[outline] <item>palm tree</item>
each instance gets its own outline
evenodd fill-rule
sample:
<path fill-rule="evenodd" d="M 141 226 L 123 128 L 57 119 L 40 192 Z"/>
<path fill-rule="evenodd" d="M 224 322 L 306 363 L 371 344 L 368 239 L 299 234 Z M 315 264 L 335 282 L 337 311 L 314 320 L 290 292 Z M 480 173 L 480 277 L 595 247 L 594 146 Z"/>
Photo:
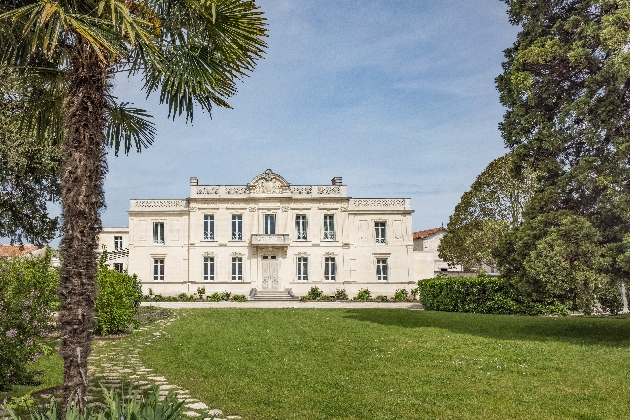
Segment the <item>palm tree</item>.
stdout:
<path fill-rule="evenodd" d="M 62 303 L 59 319 L 61 332 L 60 353 L 64 360 L 64 394 L 67 404 L 73 399 L 82 409 L 87 386 L 87 358 L 90 353 L 94 311 L 97 238 L 101 228 L 99 212 L 104 206 L 103 180 L 107 170 L 106 157 L 108 144 L 117 153 L 122 146 L 127 154 L 134 143 L 138 151 L 152 142 L 154 130 L 145 111 L 116 103 L 111 94 L 113 75 L 117 72 L 142 75 L 147 95 L 159 91 L 160 102 L 169 105 L 169 117 L 182 116 L 192 121 L 195 105 L 209 112 L 213 105 L 229 107 L 226 99 L 236 92 L 235 83 L 254 68 L 266 45 L 262 38 L 266 36 L 265 20 L 253 1 L 233 0 L 0 0 L 0 66 L 16 69 L 25 77 L 38 77 L 45 81 L 48 89 L 33 91 L 24 112 L 26 124 L 39 134 L 53 132 L 62 146 L 63 161 L 60 174 L 63 224 L 61 247 L 62 257 L 60 295 Z"/>

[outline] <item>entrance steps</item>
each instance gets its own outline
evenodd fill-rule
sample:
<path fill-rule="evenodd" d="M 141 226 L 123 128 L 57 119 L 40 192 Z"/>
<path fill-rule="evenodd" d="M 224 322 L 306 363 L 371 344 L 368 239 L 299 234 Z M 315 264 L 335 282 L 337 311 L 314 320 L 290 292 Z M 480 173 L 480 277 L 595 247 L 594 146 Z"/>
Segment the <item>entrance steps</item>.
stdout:
<path fill-rule="evenodd" d="M 291 289 L 279 290 L 262 290 L 252 289 L 250 293 L 249 300 L 260 301 L 293 301 L 300 299 L 292 293 Z"/>

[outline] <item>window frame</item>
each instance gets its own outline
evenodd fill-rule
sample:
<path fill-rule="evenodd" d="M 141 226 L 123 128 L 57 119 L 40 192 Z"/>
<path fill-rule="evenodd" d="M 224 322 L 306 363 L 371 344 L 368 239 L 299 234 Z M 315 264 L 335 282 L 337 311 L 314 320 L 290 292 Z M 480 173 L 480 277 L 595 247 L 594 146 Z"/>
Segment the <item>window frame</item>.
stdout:
<path fill-rule="evenodd" d="M 335 241 L 335 227 L 334 218 L 335 220 L 334 214 L 324 214 L 323 231 L 323 241 Z"/>
<path fill-rule="evenodd" d="M 124 271 L 124 264 L 122 263 L 113 263 L 113 270 L 117 271 L 121 273 L 125 272 Z"/>
<path fill-rule="evenodd" d="M 231 223 L 232 230 L 231 239 L 233 241 L 242 241 L 242 235 L 243 215 L 241 214 L 232 214 Z"/>
<path fill-rule="evenodd" d="M 154 221 L 153 224 L 153 244 L 160 245 L 164 245 L 165 243 L 165 224 L 162 220 L 162 222 L 158 221 Z"/>
<path fill-rule="evenodd" d="M 161 257 L 159 258 L 153 258 L 153 281 L 156 282 L 163 282 L 165 278 L 165 258 Z"/>
<path fill-rule="evenodd" d="M 328 256 L 324 258 L 324 280 L 330 282 L 336 282 L 336 257 L 332 256 Z"/>
<path fill-rule="evenodd" d="M 216 278 L 216 264 L 214 256 L 203 256 L 203 268 L 202 273 L 203 281 L 210 282 L 214 282 Z"/>
<path fill-rule="evenodd" d="M 376 275 L 377 281 L 382 282 L 388 282 L 389 280 L 389 268 L 388 259 L 386 258 L 377 258 L 376 261 Z"/>
<path fill-rule="evenodd" d="M 203 223 L 203 241 L 215 241 L 215 223 L 214 214 L 204 214 Z"/>
<path fill-rule="evenodd" d="M 266 213 L 264 214 L 263 215 L 263 224 L 264 228 L 263 230 L 264 234 L 269 235 L 275 235 L 276 233 L 276 214 L 274 213 Z"/>
<path fill-rule="evenodd" d="M 296 214 L 295 224 L 296 232 L 296 240 L 300 241 L 304 241 L 308 240 L 308 225 L 307 218 L 306 214 Z"/>
<path fill-rule="evenodd" d="M 376 244 L 386 244 L 387 242 L 387 237 L 386 235 L 387 231 L 386 227 L 387 225 L 386 221 L 376 221 L 374 222 L 375 234 L 375 240 Z"/>
<path fill-rule="evenodd" d="M 297 257 L 296 263 L 297 273 L 296 271 L 297 277 L 297 281 L 304 282 L 308 282 L 308 257 L 306 257 L 300 256 L 302 257 Z"/>
<path fill-rule="evenodd" d="M 115 235 L 114 238 L 114 251 L 121 251 L 123 248 L 123 237 L 120 235 Z"/>
<path fill-rule="evenodd" d="M 233 256 L 231 259 L 231 278 L 232 282 L 243 282 L 243 256 Z"/>

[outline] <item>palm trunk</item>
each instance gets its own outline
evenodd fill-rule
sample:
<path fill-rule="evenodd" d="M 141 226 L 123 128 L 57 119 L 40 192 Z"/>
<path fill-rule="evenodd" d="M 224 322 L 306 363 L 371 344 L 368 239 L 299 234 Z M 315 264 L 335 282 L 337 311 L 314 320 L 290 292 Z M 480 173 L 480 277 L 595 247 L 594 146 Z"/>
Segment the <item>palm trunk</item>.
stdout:
<path fill-rule="evenodd" d="M 64 119 L 65 137 L 63 143 L 63 162 L 60 175 L 63 221 L 61 246 L 62 258 L 60 289 L 61 309 L 59 318 L 61 333 L 60 353 L 64 360 L 64 389 L 65 405 L 74 400 L 82 410 L 88 383 L 87 370 L 87 359 L 91 351 L 91 342 L 94 318 L 94 305 L 96 289 L 94 279 L 97 267 L 97 257 L 98 235 L 101 230 L 100 211 L 104 206 L 103 182 L 106 171 L 105 149 L 106 145 L 104 133 L 106 100 L 109 73 L 106 64 L 102 62 L 90 47 L 83 43 L 71 58 L 71 67 L 68 74 L 68 94 L 64 107 Z"/>

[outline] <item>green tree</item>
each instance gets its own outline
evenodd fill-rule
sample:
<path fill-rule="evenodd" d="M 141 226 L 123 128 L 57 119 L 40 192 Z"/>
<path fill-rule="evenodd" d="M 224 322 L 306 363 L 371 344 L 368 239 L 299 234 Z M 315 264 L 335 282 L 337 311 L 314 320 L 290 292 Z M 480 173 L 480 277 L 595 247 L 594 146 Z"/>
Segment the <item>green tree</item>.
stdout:
<path fill-rule="evenodd" d="M 61 150 L 48 142 L 36 141 L 32 133 L 20 126 L 16 117 L 20 115 L 22 105 L 21 100 L 27 88 L 16 73 L 6 70 L 0 71 L 0 236 L 21 244 L 25 242 L 40 245 L 50 242 L 57 234 L 58 218 L 50 216 L 47 207 L 47 201 L 57 201 L 59 194 L 59 181 L 57 173 L 61 160 Z M 28 80 L 32 86 L 37 85 L 37 80 Z"/>
<path fill-rule="evenodd" d="M 621 244 L 624 235 L 630 231 L 630 107 L 630 2 L 626 0 L 561 0 L 555 1 L 507 0 L 511 22 L 522 27 L 515 44 L 505 51 L 507 61 L 503 64 L 504 72 L 497 79 L 501 102 L 507 109 L 500 127 L 507 146 L 512 149 L 516 160 L 540 173 L 540 187 L 532 197 L 524 212 L 524 219 L 530 221 L 549 213 L 565 210 L 584 218 L 599 232 L 599 243 L 603 248 L 608 262 L 602 271 L 614 282 L 628 277 L 628 272 L 615 262 L 623 248 Z M 527 241 L 523 231 L 513 239 Z M 533 253 L 534 248 L 513 244 L 515 248 L 527 249 Z M 503 272 L 513 272 L 515 266 L 501 268 Z"/>
<path fill-rule="evenodd" d="M 536 186 L 535 176 L 531 170 L 524 170 L 517 177 L 513 170 L 514 162 L 513 155 L 509 153 L 492 161 L 463 195 L 453 214 L 449 217 L 448 231 L 442 239 L 439 249 L 440 258 L 454 265 L 463 265 L 466 270 L 477 268 L 484 264 L 492 266 L 497 265 L 491 251 L 510 229 L 521 222 L 524 209 Z"/>
<path fill-rule="evenodd" d="M 29 97 L 23 114 L 32 116 L 30 126 L 40 133 L 50 129 L 61 144 L 63 160 L 60 171 L 62 212 L 63 217 L 61 250 L 63 259 L 60 284 L 61 310 L 59 316 L 61 335 L 60 353 L 64 360 L 64 394 L 68 403 L 72 396 L 81 408 L 88 383 L 87 367 L 94 317 L 95 284 L 97 240 L 101 227 L 99 213 L 104 204 L 103 182 L 107 167 L 105 158 L 108 140 L 117 152 L 122 145 L 127 153 L 134 142 L 138 149 L 152 140 L 151 125 L 142 117 L 148 117 L 140 110 L 131 110 L 124 104 L 114 104 L 111 92 L 114 71 L 142 75 L 147 95 L 158 91 L 161 103 L 167 104 L 170 116 L 183 116 L 192 121 L 195 105 L 209 112 L 213 105 L 229 107 L 226 99 L 236 92 L 235 81 L 253 69 L 264 48 L 265 22 L 253 1 L 235 0 L 211 0 L 200 2 L 188 0 L 151 0 L 144 2 L 113 0 L 58 1 L 44 0 L 17 0 L 2 3 L 4 13 L 0 13 L 0 65 L 19 69 L 25 76 L 36 75 L 46 80 L 47 91 Z M 42 98 L 48 99 L 49 109 L 41 109 Z M 58 113 L 50 112 L 51 105 L 57 105 Z"/>

